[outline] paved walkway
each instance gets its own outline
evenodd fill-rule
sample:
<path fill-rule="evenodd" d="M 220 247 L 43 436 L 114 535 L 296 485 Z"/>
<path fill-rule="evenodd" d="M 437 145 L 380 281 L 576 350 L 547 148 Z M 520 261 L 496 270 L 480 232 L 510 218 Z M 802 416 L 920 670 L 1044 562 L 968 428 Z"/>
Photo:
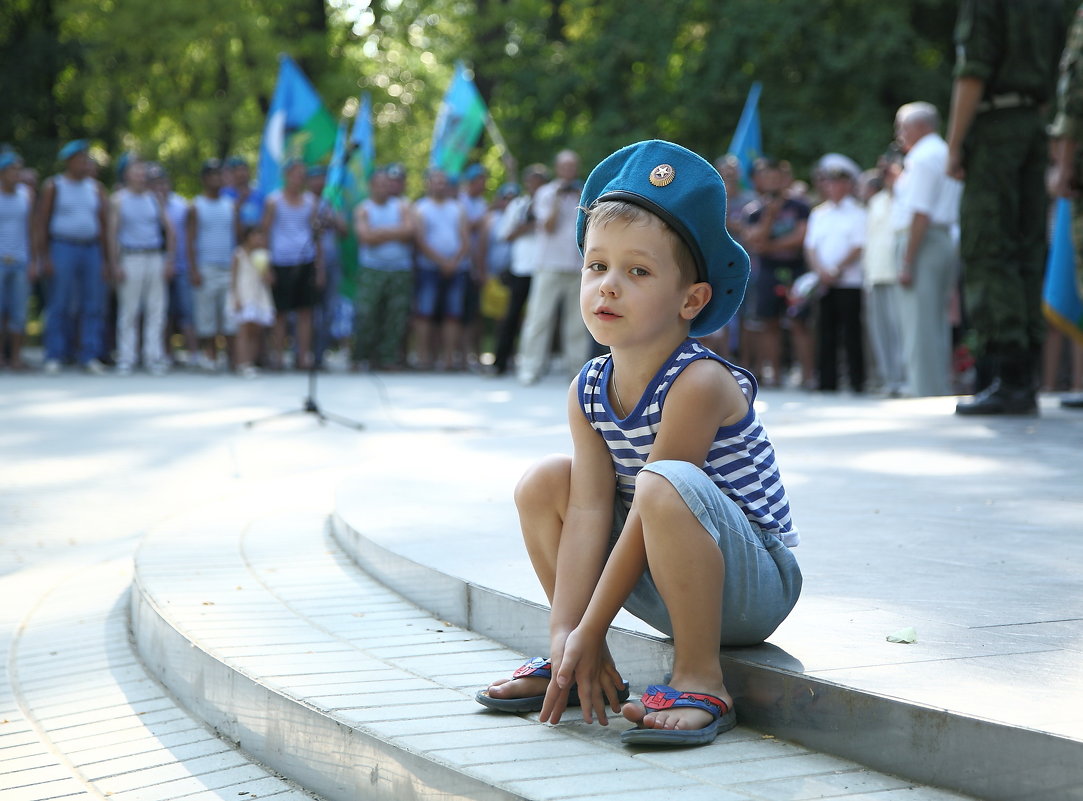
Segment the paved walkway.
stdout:
<path fill-rule="evenodd" d="M 1083 740 L 1083 415 L 1048 403 L 1040 418 L 986 420 L 953 416 L 953 399 L 883 401 L 768 391 L 760 404 L 776 448 L 803 542 L 796 551 L 805 575 L 804 596 L 793 614 L 770 640 L 809 674 L 931 706 Z M 517 397 L 527 421 L 509 417 L 491 421 L 485 434 L 443 443 L 442 459 L 452 468 L 435 490 L 426 475 L 410 476 L 395 459 L 362 472 L 340 504 L 358 504 L 373 538 L 400 553 L 483 586 L 545 602 L 516 536 L 515 512 L 504 500 L 529 460 L 570 447 L 558 417 L 532 402 L 551 390 L 552 407 L 558 405 L 556 387 Z M 430 507 L 404 501 L 420 494 L 456 512 L 436 532 L 426 522 Z M 415 460 L 432 435 L 399 436 L 398 459 Z M 888 643 L 886 636 L 913 626 L 919 639 L 913 644 Z M 618 623 L 648 634 L 652 630 L 625 614 Z M 368 499 L 397 497 L 405 502 L 375 506 Z M 532 417 L 535 431 L 522 427 Z"/>
<path fill-rule="evenodd" d="M 798 552 L 806 575 L 805 597 L 772 642 L 809 672 L 903 698 L 1083 740 L 1083 461 L 1083 417 L 1048 404 L 1035 420 L 963 420 L 952 417 L 948 399 L 892 402 L 768 392 L 761 399 L 805 541 Z M 265 482 L 295 475 L 299 508 L 330 510 L 343 475 L 418 474 L 428 502 L 369 510 L 399 551 L 467 579 L 539 600 L 514 528 L 508 490 L 522 468 L 538 455 L 568 447 L 562 417 L 565 386 L 553 379 L 531 388 L 468 376 L 320 377 L 320 400 L 325 410 L 364 420 L 366 432 L 319 426 L 306 414 L 246 428 L 244 421 L 300 405 L 305 379 L 293 374 L 250 381 L 200 376 L 110 378 L 6 376 L 0 378 L 0 566 L 0 642 L 8 658 L 17 629 L 45 595 L 27 579 L 37 571 L 68 569 L 132 553 L 142 532 L 179 514 Z M 436 487 L 415 469 L 420 457 L 435 445 L 446 464 Z M 917 628 L 917 644 L 891 645 L 883 637 L 908 624 Z M 0 707 L 10 708 L 11 685 L 0 685 Z M 435 508 L 447 508 L 436 531 L 432 525 Z"/>

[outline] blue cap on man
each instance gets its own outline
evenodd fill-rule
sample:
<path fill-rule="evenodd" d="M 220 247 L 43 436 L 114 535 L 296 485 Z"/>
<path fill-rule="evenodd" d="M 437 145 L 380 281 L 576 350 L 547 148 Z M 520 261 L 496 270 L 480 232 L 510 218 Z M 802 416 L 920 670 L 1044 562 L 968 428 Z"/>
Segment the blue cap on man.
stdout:
<path fill-rule="evenodd" d="M 89 141 L 85 139 L 78 139 L 67 142 L 59 151 L 58 158 L 61 161 L 66 161 L 77 154 L 89 150 Z"/>
<path fill-rule="evenodd" d="M 4 150 L 0 152 L 0 171 L 14 165 L 21 164 L 21 159 L 16 151 L 12 150 Z"/>
<path fill-rule="evenodd" d="M 712 286 L 712 298 L 692 322 L 689 333 L 695 337 L 705 336 L 721 328 L 733 316 L 743 299 L 750 268 L 748 255 L 726 230 L 726 188 L 717 170 L 703 158 L 681 146 L 661 140 L 649 140 L 630 145 L 611 154 L 594 168 L 584 186 L 577 222 L 577 242 L 582 253 L 588 216 L 583 212 L 598 202 L 613 200 L 634 204 L 656 215 L 680 236 L 688 246 L 696 262 L 699 280 Z"/>

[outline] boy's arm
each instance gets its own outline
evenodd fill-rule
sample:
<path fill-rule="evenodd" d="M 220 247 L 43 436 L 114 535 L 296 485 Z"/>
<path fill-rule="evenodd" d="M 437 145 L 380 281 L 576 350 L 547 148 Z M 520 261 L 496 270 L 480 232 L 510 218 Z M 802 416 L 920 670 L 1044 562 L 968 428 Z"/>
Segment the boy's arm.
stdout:
<path fill-rule="evenodd" d="M 611 458 L 603 439 L 589 424 L 580 406 L 577 379 L 572 382 L 568 398 L 569 425 L 573 442 L 570 488 L 558 555 L 550 628 L 551 640 L 562 648 L 564 638 L 579 624 L 591 598 L 605 562 L 616 488 L 616 478 Z"/>

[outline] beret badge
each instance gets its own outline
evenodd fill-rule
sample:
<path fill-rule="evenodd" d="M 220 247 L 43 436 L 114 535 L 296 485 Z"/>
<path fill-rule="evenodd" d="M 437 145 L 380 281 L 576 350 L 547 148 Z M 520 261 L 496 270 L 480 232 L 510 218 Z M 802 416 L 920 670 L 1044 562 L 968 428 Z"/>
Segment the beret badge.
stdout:
<path fill-rule="evenodd" d="M 660 187 L 664 187 L 670 184 L 675 178 L 675 170 L 670 164 L 660 164 L 651 171 L 649 177 L 649 181 L 653 186 Z"/>

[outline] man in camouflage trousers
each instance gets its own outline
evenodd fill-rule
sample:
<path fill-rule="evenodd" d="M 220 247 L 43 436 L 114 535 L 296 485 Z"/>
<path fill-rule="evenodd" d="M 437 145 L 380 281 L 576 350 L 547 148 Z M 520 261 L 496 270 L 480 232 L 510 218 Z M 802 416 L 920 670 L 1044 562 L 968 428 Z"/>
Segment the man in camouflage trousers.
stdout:
<path fill-rule="evenodd" d="M 1078 286 L 1083 287 L 1083 252 L 1079 252 L 1083 243 L 1083 206 L 1079 201 L 1080 178 L 1083 174 L 1080 163 L 1083 158 L 1083 148 L 1077 147 L 1083 137 L 1083 3 L 1076 12 L 1061 61 L 1057 95 L 1057 115 L 1050 129 L 1050 134 L 1054 139 L 1054 167 L 1051 190 L 1058 197 L 1072 198 L 1076 200 L 1072 235 L 1077 248 L 1076 263 L 1076 280 Z M 1083 392 L 1062 396 L 1061 405 L 1067 408 L 1083 408 Z"/>
<path fill-rule="evenodd" d="M 1035 371 L 1046 329 L 1041 314 L 1041 295 L 1046 249 L 1046 190 L 1047 141 L 1042 109 L 1052 98 L 1057 75 L 1057 62 L 1064 45 L 1065 21 L 1061 0 L 962 0 L 955 32 L 957 54 L 948 137 L 949 151 L 948 174 L 966 182 L 960 210 L 961 244 L 969 319 L 979 351 L 988 364 L 990 381 L 974 398 L 957 403 L 956 414 L 1033 414 L 1037 412 Z"/>

